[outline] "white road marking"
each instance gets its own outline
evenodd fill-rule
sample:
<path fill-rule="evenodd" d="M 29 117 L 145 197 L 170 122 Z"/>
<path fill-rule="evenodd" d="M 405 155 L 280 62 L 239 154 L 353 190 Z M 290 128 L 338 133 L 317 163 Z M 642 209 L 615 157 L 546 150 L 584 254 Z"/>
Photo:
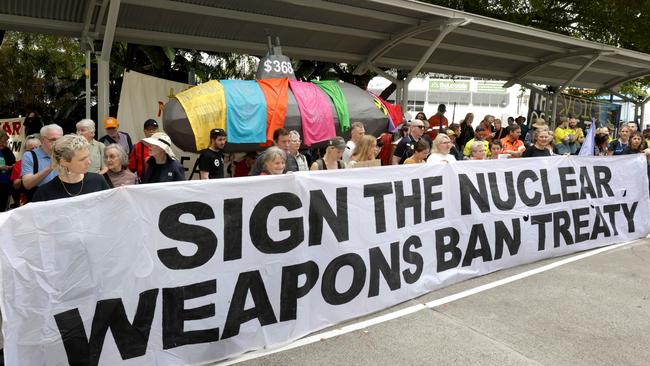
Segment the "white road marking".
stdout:
<path fill-rule="evenodd" d="M 492 289 L 507 284 L 577 261 L 630 244 L 635 241 L 633 241 L 607 246 L 589 251 L 567 258 L 524 272 L 467 290 L 435 300 L 423 304 L 419 304 L 390 313 L 339 328 L 305 337 L 282 347 L 272 349 L 253 351 L 236 358 L 213 364 L 213 365 L 226 366 L 293 349 L 362 329 L 411 314 L 426 309 L 430 309 Z"/>

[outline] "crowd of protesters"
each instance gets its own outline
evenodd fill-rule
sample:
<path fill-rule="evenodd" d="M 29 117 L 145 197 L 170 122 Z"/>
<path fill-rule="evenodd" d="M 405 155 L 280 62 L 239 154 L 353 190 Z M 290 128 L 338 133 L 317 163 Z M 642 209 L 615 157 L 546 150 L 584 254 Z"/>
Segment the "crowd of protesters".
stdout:
<path fill-rule="evenodd" d="M 401 125 L 394 134 L 385 132 L 378 137 L 366 135 L 363 122 L 351 122 L 348 142 L 338 135 L 319 148 L 302 149 L 301 133 L 280 128 L 273 132 L 273 145 L 260 153 L 248 153 L 236 158 L 223 152 L 227 139 L 226 131 L 218 128 L 211 129 L 209 147 L 200 152 L 195 168 L 200 179 L 281 174 L 298 171 L 329 170 L 399 164 L 443 164 L 471 160 L 509 159 L 577 154 L 585 140 L 585 131 L 579 127 L 577 118 L 561 117 L 553 131 L 544 119 L 539 118 L 526 125 L 524 117 L 509 117 L 506 123 L 489 114 L 476 124 L 473 113 L 469 113 L 458 123 L 449 123 L 445 116 L 446 108 L 440 104 L 436 114 L 429 118 L 422 112 L 417 113 L 414 119 Z M 7 145 L 8 135 L 0 130 L 0 210 L 6 210 L 11 195 L 15 207 L 30 201 L 39 201 L 71 197 L 100 190 L 134 184 L 156 183 L 185 180 L 185 172 L 174 153 L 169 135 L 159 131 L 158 121 L 151 119 L 144 122 L 144 138 L 134 144 L 128 134 L 119 130 L 119 121 L 110 116 L 104 122 L 105 136 L 95 140 L 96 129 L 94 121 L 85 118 L 76 124 L 76 134 L 64 135 L 61 127 L 55 124 L 43 126 L 37 134 L 27 136 L 22 160 L 17 161 Z M 593 155 L 601 156 L 643 153 L 650 163 L 650 128 L 640 131 L 635 121 L 619 124 L 617 131 L 611 123 L 595 130 Z"/>

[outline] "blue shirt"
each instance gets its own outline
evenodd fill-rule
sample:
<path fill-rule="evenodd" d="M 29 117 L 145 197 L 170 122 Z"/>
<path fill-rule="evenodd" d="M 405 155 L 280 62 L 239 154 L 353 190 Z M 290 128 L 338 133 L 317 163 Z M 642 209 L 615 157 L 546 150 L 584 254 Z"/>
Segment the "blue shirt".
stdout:
<path fill-rule="evenodd" d="M 22 156 L 22 162 L 21 177 L 27 174 L 34 174 L 34 164 L 32 155 L 29 151 L 25 151 Z M 51 157 L 47 154 L 40 148 L 33 150 L 36 154 L 38 162 L 38 172 L 51 165 Z M 52 170 L 38 185 L 39 187 L 47 183 L 51 180 L 58 175 L 56 170 Z"/>

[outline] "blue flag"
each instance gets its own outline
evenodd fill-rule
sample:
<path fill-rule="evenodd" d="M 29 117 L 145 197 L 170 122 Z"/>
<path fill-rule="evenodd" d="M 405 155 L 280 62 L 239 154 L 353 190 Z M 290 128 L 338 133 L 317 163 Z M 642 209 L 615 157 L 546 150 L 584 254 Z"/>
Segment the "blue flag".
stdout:
<path fill-rule="evenodd" d="M 594 156 L 595 135 L 596 125 L 596 120 L 592 118 L 592 122 L 582 145 L 578 154 L 578 156 Z"/>
<path fill-rule="evenodd" d="M 265 98 L 263 92 L 255 80 L 219 80 L 224 89 L 226 104 L 226 121 L 227 141 L 230 143 L 262 143 L 266 141 L 266 121 L 267 107 Z"/>

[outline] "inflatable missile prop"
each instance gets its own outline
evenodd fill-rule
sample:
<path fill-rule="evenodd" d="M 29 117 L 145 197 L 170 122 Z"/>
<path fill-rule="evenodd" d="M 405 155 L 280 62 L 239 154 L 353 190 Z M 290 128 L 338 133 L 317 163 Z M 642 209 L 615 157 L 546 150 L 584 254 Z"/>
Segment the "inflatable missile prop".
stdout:
<path fill-rule="evenodd" d="M 290 131 L 295 129 L 302 136 L 304 145 L 318 147 L 334 136 L 349 137 L 349 123 L 358 121 L 363 123 L 367 134 L 378 136 L 384 132 L 393 130 L 402 120 L 401 109 L 354 85 L 336 81 L 324 81 L 304 82 L 295 80 L 290 59 L 280 54 L 279 45 L 271 48 L 270 54 L 260 61 L 257 76 L 261 80 L 233 80 L 211 81 L 191 88 L 178 94 L 164 106 L 163 127 L 176 146 L 185 151 L 197 152 L 208 147 L 210 130 L 221 127 L 227 134 L 226 152 L 243 152 L 259 150 L 269 145 L 275 129 L 282 127 Z"/>

